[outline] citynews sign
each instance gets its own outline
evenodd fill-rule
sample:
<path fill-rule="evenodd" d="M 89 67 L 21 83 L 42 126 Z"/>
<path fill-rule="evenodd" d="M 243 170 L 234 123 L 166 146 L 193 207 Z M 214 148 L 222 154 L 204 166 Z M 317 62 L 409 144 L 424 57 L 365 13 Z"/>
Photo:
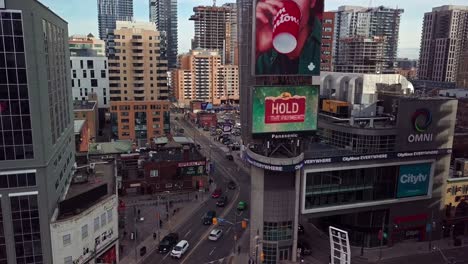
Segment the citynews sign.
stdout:
<path fill-rule="evenodd" d="M 297 164 L 291 165 L 276 165 L 266 164 L 262 162 L 252 159 L 246 152 L 246 158 L 249 163 L 254 166 L 260 168 L 267 170 L 276 171 L 295 171 L 301 169 L 303 166 L 312 165 L 326 164 L 333 163 L 363 161 L 373 161 L 389 159 L 403 159 L 415 157 L 422 157 L 442 155 L 451 154 L 453 150 L 449 149 L 437 149 L 439 150 L 434 150 L 402 152 L 382 153 L 371 154 L 365 155 L 355 155 L 343 156 L 327 157 L 312 159 L 306 159 L 301 162 Z"/>

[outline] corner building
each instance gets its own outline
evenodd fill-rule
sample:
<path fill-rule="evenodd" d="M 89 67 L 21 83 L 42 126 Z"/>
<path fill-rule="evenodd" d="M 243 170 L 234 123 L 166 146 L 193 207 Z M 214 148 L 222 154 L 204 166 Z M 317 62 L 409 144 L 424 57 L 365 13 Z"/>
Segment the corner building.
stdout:
<path fill-rule="evenodd" d="M 0 138 L 0 253 L 0 263 L 53 263 L 49 223 L 59 200 L 65 191 L 67 183 L 71 178 L 74 161 L 74 154 L 71 83 L 70 77 L 67 22 L 36 0 L 1 0 L 0 18 L 2 27 L 0 38 L 3 44 L 0 53 Z"/>

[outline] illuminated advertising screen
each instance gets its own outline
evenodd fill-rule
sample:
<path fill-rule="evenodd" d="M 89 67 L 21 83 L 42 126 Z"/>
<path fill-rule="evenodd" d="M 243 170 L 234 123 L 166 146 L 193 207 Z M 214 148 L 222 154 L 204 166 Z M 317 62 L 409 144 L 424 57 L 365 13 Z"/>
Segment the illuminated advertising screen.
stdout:
<path fill-rule="evenodd" d="M 323 15 L 324 4 L 324 0 L 254 0 L 254 9 L 255 15 L 253 23 L 253 59 L 255 66 L 254 71 L 255 75 L 320 75 L 321 38 L 322 32 L 321 20 Z"/>
<path fill-rule="evenodd" d="M 431 174 L 431 163 L 425 163 L 423 164 L 418 164 L 404 165 L 400 166 L 400 170 L 398 180 L 397 198 L 409 197 L 427 195 Z"/>
<path fill-rule="evenodd" d="M 252 134 L 281 133 L 291 133 L 298 132 L 313 131 L 317 129 L 318 90 L 318 86 L 255 86 L 253 96 L 253 115 Z"/>

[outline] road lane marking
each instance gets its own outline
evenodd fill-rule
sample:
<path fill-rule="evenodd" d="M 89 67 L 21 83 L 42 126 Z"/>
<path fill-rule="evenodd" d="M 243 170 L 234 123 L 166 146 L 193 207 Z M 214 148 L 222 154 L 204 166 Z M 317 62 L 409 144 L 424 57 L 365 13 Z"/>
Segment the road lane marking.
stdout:
<path fill-rule="evenodd" d="M 162 260 L 164 260 L 169 256 L 170 252 L 170 250 L 163 258 Z"/>
<path fill-rule="evenodd" d="M 214 247 L 209 254 L 209 256 L 211 256 L 215 250 L 217 248 L 215 247 Z"/>
<path fill-rule="evenodd" d="M 231 230 L 231 226 L 226 230 L 226 234 L 227 233 Z"/>
<path fill-rule="evenodd" d="M 183 236 L 186 237 L 191 233 L 191 230 L 190 230 Z"/>

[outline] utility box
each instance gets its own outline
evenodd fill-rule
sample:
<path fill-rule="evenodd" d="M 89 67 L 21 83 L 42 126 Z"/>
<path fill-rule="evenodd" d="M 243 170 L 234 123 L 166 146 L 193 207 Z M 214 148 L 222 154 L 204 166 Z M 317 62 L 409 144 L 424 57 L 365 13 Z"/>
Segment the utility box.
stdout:
<path fill-rule="evenodd" d="M 349 105 L 347 102 L 335 100 L 331 100 L 325 99 L 322 103 L 322 111 L 333 115 L 339 117 L 347 117 L 349 113 Z"/>

